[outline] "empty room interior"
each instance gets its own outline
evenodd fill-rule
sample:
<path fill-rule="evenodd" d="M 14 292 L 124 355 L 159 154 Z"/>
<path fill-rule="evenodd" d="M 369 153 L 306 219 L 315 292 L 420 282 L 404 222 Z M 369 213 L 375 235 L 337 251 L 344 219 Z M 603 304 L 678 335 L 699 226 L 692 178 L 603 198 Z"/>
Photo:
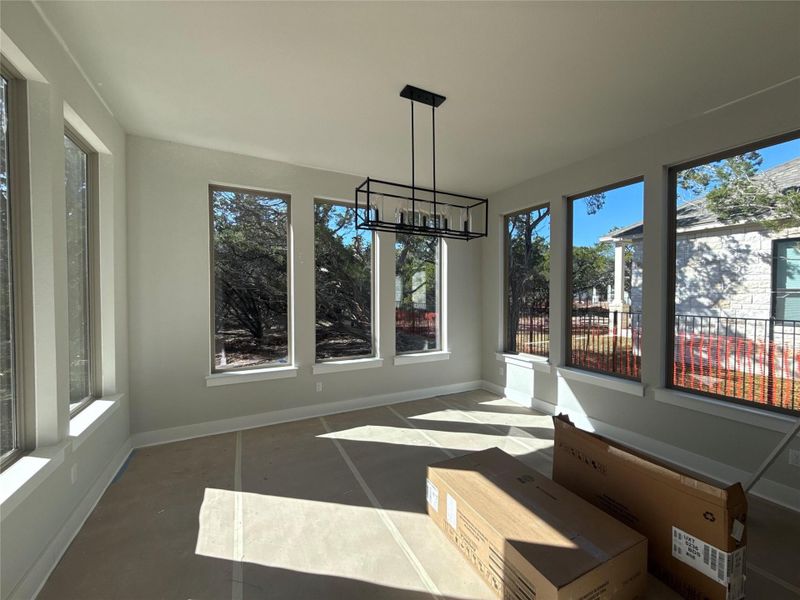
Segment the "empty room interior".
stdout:
<path fill-rule="evenodd" d="M 800 2 L 309 2 L 0 0 L 0 192 L 0 600 L 436 599 L 447 600 L 800 600 Z"/>

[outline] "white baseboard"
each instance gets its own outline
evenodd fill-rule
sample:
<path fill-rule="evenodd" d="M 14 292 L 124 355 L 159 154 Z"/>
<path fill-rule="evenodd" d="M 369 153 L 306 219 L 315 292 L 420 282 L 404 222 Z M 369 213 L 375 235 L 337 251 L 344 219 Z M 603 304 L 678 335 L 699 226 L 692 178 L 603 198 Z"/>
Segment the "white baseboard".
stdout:
<path fill-rule="evenodd" d="M 102 496 L 132 451 L 130 440 L 126 440 L 115 455 L 95 481 L 95 482 L 52 540 L 33 565 L 8 596 L 9 600 L 29 600 L 36 597 L 39 593 L 50 575 L 71 543 L 93 511 Z"/>
<path fill-rule="evenodd" d="M 482 389 L 483 381 L 470 381 L 460 383 L 338 401 L 297 407 L 238 417 L 137 433 L 132 436 L 132 447 L 137 448 L 231 432 L 340 413 L 422 399 L 434 396 Z"/>
<path fill-rule="evenodd" d="M 503 396 L 526 407 L 551 415 L 562 413 L 568 415 L 576 426 L 592 431 L 662 460 L 725 484 L 747 481 L 752 473 L 715 460 L 604 422 L 593 418 L 580 411 L 556 405 L 498 385 L 491 382 L 483 381 L 483 388 Z M 800 490 L 763 477 L 749 493 L 793 510 L 800 511 Z"/>

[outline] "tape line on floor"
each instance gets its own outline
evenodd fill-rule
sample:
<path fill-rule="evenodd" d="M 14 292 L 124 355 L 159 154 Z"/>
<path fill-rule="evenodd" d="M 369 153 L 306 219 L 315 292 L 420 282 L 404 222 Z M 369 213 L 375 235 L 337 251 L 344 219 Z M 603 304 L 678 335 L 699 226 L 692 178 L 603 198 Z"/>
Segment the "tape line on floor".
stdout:
<path fill-rule="evenodd" d="M 503 436 L 527 450 L 535 452 L 541 450 L 541 449 L 529 445 L 515 437 L 510 437 L 500 428 L 488 423 L 486 423 L 475 417 L 469 414 L 469 412 L 462 408 L 451 404 L 438 397 L 435 399 L 448 409 L 458 413 L 476 423 L 478 423 L 487 428 L 496 432 L 501 436 Z"/>
<path fill-rule="evenodd" d="M 344 448 L 336 438 L 330 438 L 334 444 L 356 480 L 368 498 L 381 520 L 387 528 L 394 539 L 408 559 L 432 597 L 439 599 L 442 598 L 440 591 L 406 541 L 377 498 Z M 333 433 L 324 417 L 318 417 L 327 433 Z"/>
<path fill-rule="evenodd" d="M 396 416 L 405 422 L 409 426 L 416 430 L 419 434 L 450 458 L 454 458 L 457 454 L 439 444 L 433 437 L 426 432 L 418 428 L 416 424 L 409 419 L 398 412 L 390 405 L 385 407 Z"/>
<path fill-rule="evenodd" d="M 242 459 L 242 432 L 238 430 L 235 434 L 234 499 L 233 553 L 232 578 L 232 600 L 243 600 L 243 568 L 242 563 L 244 556 L 244 535 L 242 485 L 241 463 Z"/>

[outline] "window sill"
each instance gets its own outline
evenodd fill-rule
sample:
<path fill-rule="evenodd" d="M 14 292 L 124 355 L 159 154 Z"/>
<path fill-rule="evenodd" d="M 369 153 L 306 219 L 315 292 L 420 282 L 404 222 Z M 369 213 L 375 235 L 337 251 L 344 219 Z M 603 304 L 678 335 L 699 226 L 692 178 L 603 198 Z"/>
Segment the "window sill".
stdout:
<path fill-rule="evenodd" d="M 342 360 L 334 360 L 321 363 L 315 363 L 312 368 L 313 375 L 344 372 L 365 369 L 382 367 L 384 361 L 380 358 L 371 357 L 367 358 Z"/>
<path fill-rule="evenodd" d="M 450 352 L 446 351 L 432 351 L 430 352 L 426 352 L 398 355 L 394 357 L 394 366 L 404 365 L 449 360 L 450 356 Z"/>
<path fill-rule="evenodd" d="M 122 395 L 121 394 L 104 398 L 96 399 L 87 405 L 70 420 L 69 427 L 69 437 L 72 441 L 73 449 L 77 449 L 90 435 L 118 409 Z"/>
<path fill-rule="evenodd" d="M 656 401 L 691 410 L 774 431 L 786 434 L 798 419 L 790 415 L 782 414 L 712 398 L 668 388 L 656 388 L 655 393 Z"/>
<path fill-rule="evenodd" d="M 0 520 L 3 520 L 63 463 L 66 449 L 70 444 L 69 439 L 55 445 L 39 448 L 21 457 L 0 474 Z"/>
<path fill-rule="evenodd" d="M 298 366 L 282 366 L 269 368 L 212 373 L 205 377 L 207 387 L 245 383 L 277 379 L 292 378 L 297 376 Z"/>
<path fill-rule="evenodd" d="M 551 373 L 551 366 L 548 358 L 529 355 L 525 355 L 501 353 L 497 352 L 496 357 L 497 361 L 525 368 L 539 371 L 545 373 Z"/>
<path fill-rule="evenodd" d="M 640 382 L 628 380 L 604 374 L 589 372 L 573 368 L 562 367 L 557 369 L 557 373 L 560 378 L 581 382 L 639 397 L 644 397 L 644 385 Z"/>

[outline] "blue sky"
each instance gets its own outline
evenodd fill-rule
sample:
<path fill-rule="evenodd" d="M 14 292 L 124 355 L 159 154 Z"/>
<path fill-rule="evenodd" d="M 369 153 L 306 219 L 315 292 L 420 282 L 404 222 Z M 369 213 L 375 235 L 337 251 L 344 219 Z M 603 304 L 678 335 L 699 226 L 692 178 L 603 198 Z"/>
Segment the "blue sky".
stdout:
<path fill-rule="evenodd" d="M 595 243 L 611 229 L 624 226 L 641 220 L 643 216 L 643 183 L 638 183 L 607 192 L 604 208 L 593 215 L 586 215 L 584 200 L 575 200 L 573 215 L 574 223 L 573 232 L 573 243 L 577 246 L 589 246 Z M 800 156 L 800 138 L 758 150 L 763 159 L 761 169 L 765 170 Z"/>

